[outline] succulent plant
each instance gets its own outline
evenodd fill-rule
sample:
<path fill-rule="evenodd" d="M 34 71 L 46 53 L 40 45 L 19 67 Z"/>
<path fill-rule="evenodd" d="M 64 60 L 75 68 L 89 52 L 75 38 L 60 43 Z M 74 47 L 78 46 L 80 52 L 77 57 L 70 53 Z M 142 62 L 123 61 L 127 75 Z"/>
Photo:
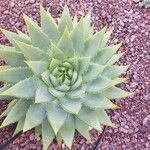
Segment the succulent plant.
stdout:
<path fill-rule="evenodd" d="M 67 6 L 65 6 L 60 22 L 56 23 L 49 13 L 41 5 L 40 9 L 41 21 L 41 26 L 39 26 L 31 19 L 24 14 L 24 19 L 27 26 L 28 34 L 22 32 L 17 30 L 18 34 L 2 29 L 2 31 L 11 43 L 12 47 L 0 45 L 0 56 L 8 64 L 0 67 L 0 81 L 2 81 L 6 84 L 0 89 L 0 100 L 11 100 L 6 110 L 2 113 L 2 117 L 6 116 L 1 126 L 4 127 L 10 124 L 17 122 L 17 126 L 15 130 L 14 135 L 21 131 L 25 132 L 33 128 L 37 136 L 42 136 L 43 145 L 43 149 L 47 149 L 55 137 L 59 144 L 63 141 L 71 150 L 75 129 L 84 137 L 89 141 L 91 141 L 89 132 L 89 128 L 93 128 L 98 130 L 102 130 L 104 125 L 110 126 L 114 127 L 114 126 L 106 112 L 107 109 L 114 109 L 118 107 L 110 101 L 113 99 L 129 96 L 132 94 L 117 87 L 116 85 L 126 80 L 126 78 L 119 78 L 120 75 L 127 70 L 129 66 L 118 66 L 113 64 L 122 56 L 122 53 L 117 53 L 117 51 L 122 44 L 111 45 L 107 46 L 107 42 L 112 32 L 105 27 L 95 34 L 91 25 L 91 14 L 87 13 L 86 17 L 81 17 L 79 21 L 77 21 L 77 17 L 71 18 Z"/>

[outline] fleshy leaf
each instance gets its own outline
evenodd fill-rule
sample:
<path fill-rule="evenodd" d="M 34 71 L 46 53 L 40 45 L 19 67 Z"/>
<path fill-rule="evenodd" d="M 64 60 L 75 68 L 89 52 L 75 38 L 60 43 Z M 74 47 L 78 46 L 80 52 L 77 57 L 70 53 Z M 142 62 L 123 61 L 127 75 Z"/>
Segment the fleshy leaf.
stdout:
<path fill-rule="evenodd" d="M 19 133 L 19 132 L 23 130 L 24 123 L 25 119 L 25 117 L 22 118 L 18 121 L 17 126 L 13 134 L 13 136 L 14 136 Z"/>
<path fill-rule="evenodd" d="M 31 77 L 29 76 L 33 76 L 33 73 L 26 67 L 20 67 L 16 68 L 12 68 L 0 70 L 0 80 L 4 82 L 11 83 L 15 83 L 25 79 L 26 78 Z"/>
<path fill-rule="evenodd" d="M 69 9 L 68 9 L 67 5 L 65 5 L 64 10 L 62 14 L 62 16 L 58 25 L 58 30 L 60 31 L 61 35 L 63 34 L 66 27 L 67 25 L 68 30 L 71 31 L 73 27 L 72 20 L 72 19 L 69 13 Z"/>
<path fill-rule="evenodd" d="M 21 99 L 22 100 L 18 100 L 17 103 L 16 103 L 8 114 L 4 121 L 3 120 L 2 126 L 6 126 L 20 120 L 20 119 L 26 115 L 27 109 L 28 111 L 30 104 L 31 106 L 32 101 L 31 100 L 27 100 Z"/>
<path fill-rule="evenodd" d="M 50 49 L 50 39 L 48 37 L 41 29 L 37 24 L 28 17 L 25 15 L 24 14 L 24 19 L 26 23 L 27 27 L 32 43 L 35 47 L 38 47 L 43 50 L 47 50 Z"/>
<path fill-rule="evenodd" d="M 0 96 L 8 96 L 22 98 L 30 98 L 34 96 L 35 94 L 35 87 L 34 83 L 33 79 L 34 81 L 33 76 L 32 78 L 28 78 L 19 82 L 11 87 L 5 91 L 1 93 L 0 92 Z"/>
<path fill-rule="evenodd" d="M 27 115 L 26 113 L 25 123 L 23 129 L 24 132 L 33 128 L 41 124 L 46 117 L 45 109 L 43 105 L 39 104 L 32 104 L 28 110 Z"/>
<path fill-rule="evenodd" d="M 3 32 L 3 33 L 8 39 L 10 41 L 17 51 L 21 51 L 20 50 L 16 43 L 15 44 L 15 40 L 16 40 L 29 44 L 31 44 L 30 38 L 25 37 L 21 35 L 17 34 L 13 32 L 8 31 L 3 29 L 0 30 Z"/>
<path fill-rule="evenodd" d="M 82 105 L 80 104 L 83 103 L 79 100 L 72 100 L 68 98 L 64 98 L 60 101 L 61 103 L 61 105 L 64 110 L 70 113 L 77 114 L 78 114 L 78 113 L 80 110 Z"/>
<path fill-rule="evenodd" d="M 43 146 L 43 150 L 47 150 L 49 146 L 53 140 L 55 136 L 54 132 L 52 128 L 47 120 L 48 119 L 45 119 L 42 124 L 42 136 Z"/>
<path fill-rule="evenodd" d="M 64 32 L 58 44 L 58 48 L 64 52 L 66 56 L 73 56 L 74 54 L 74 52 L 73 43 L 71 39 L 70 34 L 67 27 L 66 27 Z"/>
<path fill-rule="evenodd" d="M 51 105 L 47 106 L 47 116 L 48 120 L 52 127 L 55 133 L 56 135 L 57 133 L 61 127 L 64 123 L 66 119 L 67 115 L 67 113 L 59 107 L 54 104 L 55 105 Z"/>
<path fill-rule="evenodd" d="M 60 35 L 60 34 L 58 30 L 57 25 L 54 20 L 51 16 L 49 12 L 45 11 L 43 7 L 41 5 L 40 7 L 41 21 L 41 26 L 42 30 L 53 42 L 57 43 L 59 41 Z"/>
<path fill-rule="evenodd" d="M 65 143 L 68 147 L 70 149 L 71 149 L 74 135 L 75 129 L 74 117 L 71 115 L 69 115 L 61 128 L 60 131 L 59 131 Z"/>
<path fill-rule="evenodd" d="M 115 127 L 115 125 L 111 122 L 110 118 L 107 114 L 105 110 L 101 109 L 100 110 L 96 110 L 97 114 L 97 115 L 99 119 L 100 124 L 107 125 L 108 126 Z"/>
<path fill-rule="evenodd" d="M 37 47 L 35 47 L 31 45 L 26 44 L 18 41 L 15 41 L 19 47 L 21 51 L 24 55 L 27 61 L 28 60 L 36 61 L 43 60 L 48 60 L 48 54 L 45 52 L 41 50 Z"/>
<path fill-rule="evenodd" d="M 8 65 L 9 63 L 10 65 L 15 67 L 26 66 L 26 64 L 24 62 L 25 58 L 24 58 L 23 54 L 17 51 L 8 49 L 0 49 L 0 58 L 4 59 Z"/>
<path fill-rule="evenodd" d="M 86 40 L 85 45 L 85 51 L 84 52 L 85 56 L 91 56 L 92 59 L 97 53 L 100 47 L 106 30 L 106 27 L 104 27 L 101 31 L 97 33 L 88 39 Z"/>
<path fill-rule="evenodd" d="M 10 84 L 5 84 L 4 86 L 0 88 L 0 94 L 9 89 L 11 86 Z M 0 95 L 0 100 L 12 100 L 12 97 L 8 96 L 6 96 Z"/>
<path fill-rule="evenodd" d="M 89 125 L 88 125 L 76 117 L 75 118 L 75 127 L 80 134 L 84 137 L 90 142 L 91 142 L 91 139 L 89 133 Z"/>
<path fill-rule="evenodd" d="M 109 77 L 110 78 L 114 78 L 119 76 L 126 71 L 129 67 L 129 65 L 125 66 L 109 66 L 105 68 L 102 74 L 102 76 Z"/>
<path fill-rule="evenodd" d="M 48 69 L 48 63 L 44 61 L 25 61 L 26 65 L 27 64 L 34 74 L 39 75 L 40 75 Z"/>
<path fill-rule="evenodd" d="M 108 60 L 116 53 L 119 48 L 120 48 L 121 44 L 116 44 L 118 45 L 113 45 L 105 47 L 102 49 L 101 48 L 101 52 L 100 50 L 94 59 L 95 62 L 100 64 L 104 64 L 107 63 Z"/>
<path fill-rule="evenodd" d="M 84 50 L 84 45 L 83 32 L 84 32 L 83 25 L 83 18 L 81 18 L 79 22 L 75 28 L 73 30 L 71 34 L 72 39 L 74 48 L 77 53 L 81 54 Z"/>
<path fill-rule="evenodd" d="M 78 114 L 77 117 L 83 121 L 90 126 L 98 130 L 101 130 L 101 128 L 97 115 L 96 117 L 96 113 L 92 110 L 85 108 L 87 107 L 82 107 L 82 108 Z"/>
<path fill-rule="evenodd" d="M 83 77 L 83 82 L 89 82 L 97 78 L 103 71 L 105 67 L 105 66 L 97 64 L 91 63 L 89 66 L 88 70 L 87 68 L 87 73 L 86 71 Z"/>
<path fill-rule="evenodd" d="M 116 107 L 117 106 L 110 101 L 110 100 L 103 96 L 99 94 L 97 95 L 91 95 L 87 94 L 82 100 L 83 100 L 83 104 L 86 106 L 87 106 L 92 109 L 100 108 L 101 109 L 110 109 L 111 108 L 112 109 Z"/>
<path fill-rule="evenodd" d="M 87 86 L 86 92 L 91 93 L 98 93 L 103 90 L 111 86 L 112 84 L 111 80 L 107 78 L 103 77 L 100 77 L 94 80 L 90 83 L 90 82 L 86 84 Z"/>
<path fill-rule="evenodd" d="M 133 93 L 125 91 L 121 89 L 114 86 L 110 88 L 108 88 L 108 89 L 103 91 L 103 96 L 104 94 L 107 98 L 111 99 L 122 98 L 133 95 Z"/>

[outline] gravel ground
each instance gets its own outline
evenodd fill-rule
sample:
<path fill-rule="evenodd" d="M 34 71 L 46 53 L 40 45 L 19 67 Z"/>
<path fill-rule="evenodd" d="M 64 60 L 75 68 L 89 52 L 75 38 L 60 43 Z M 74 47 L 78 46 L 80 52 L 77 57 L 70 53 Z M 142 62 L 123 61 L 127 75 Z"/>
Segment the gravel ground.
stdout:
<path fill-rule="evenodd" d="M 124 65 L 131 64 L 131 68 L 124 76 L 131 78 L 125 83 L 121 84 L 121 87 L 129 91 L 135 92 L 135 96 L 128 98 L 115 101 L 122 108 L 115 111 L 110 111 L 110 115 L 117 128 L 113 129 L 107 128 L 103 141 L 99 149 L 106 150 L 150 150 L 150 83 L 149 85 L 150 78 L 150 9 L 141 9 L 138 5 L 139 0 L 68 0 L 68 5 L 73 16 L 76 12 L 80 16 L 92 8 L 92 20 L 95 25 L 95 30 L 98 30 L 105 25 L 114 26 L 115 29 L 110 43 L 117 43 L 118 41 L 124 43 L 120 51 L 125 52 L 124 58 L 123 56 L 118 63 Z M 38 12 L 40 0 L 0 0 L 0 27 L 11 30 L 15 30 L 15 27 L 25 32 L 25 27 L 22 18 L 22 13 L 27 14 L 35 20 L 39 22 L 39 16 Z M 5 148 L 5 150 L 41 150 L 42 148 L 41 141 L 35 139 L 32 130 L 18 137 L 12 144 Z M 64 1 L 62 0 L 44 0 L 44 6 L 49 9 L 52 14 L 55 18 L 59 17 L 63 9 Z M 89 150 L 92 145 L 88 144 L 83 138 L 76 134 L 73 147 L 74 150 Z M 6 141 L 11 137 L 15 124 L 7 128 L 0 130 L 0 144 Z M 100 133 L 91 130 L 93 142 L 97 140 Z M 8 42 L 2 34 L 0 34 L 0 44 L 9 44 Z M 0 102 L 0 112 L 6 108 L 8 102 Z M 55 140 L 49 150 L 57 150 L 56 143 Z M 0 66 L 5 62 L 0 61 Z"/>

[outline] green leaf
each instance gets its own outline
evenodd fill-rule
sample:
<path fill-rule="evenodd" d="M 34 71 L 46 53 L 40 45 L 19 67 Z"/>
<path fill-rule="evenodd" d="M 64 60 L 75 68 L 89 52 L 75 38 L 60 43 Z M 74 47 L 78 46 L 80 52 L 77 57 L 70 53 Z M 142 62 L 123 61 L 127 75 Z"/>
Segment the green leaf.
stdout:
<path fill-rule="evenodd" d="M 115 127 L 115 125 L 111 122 L 110 118 L 107 114 L 105 110 L 101 109 L 96 111 L 97 113 L 97 115 L 99 119 L 100 124 L 102 124 L 108 126 Z"/>
<path fill-rule="evenodd" d="M 0 49 L 0 58 L 4 59 L 6 63 L 11 65 L 12 66 L 17 67 L 22 66 L 26 66 L 26 64 L 24 62 L 25 58 L 24 58 L 23 54 L 17 51 L 8 49 Z"/>
<path fill-rule="evenodd" d="M 93 63 L 91 63 L 88 68 L 83 77 L 83 81 L 84 83 L 89 82 L 97 78 L 103 71 L 105 67 L 105 66 Z"/>
<path fill-rule="evenodd" d="M 91 56 L 92 59 L 97 53 L 101 46 L 102 41 L 106 30 L 106 27 L 104 27 L 101 31 L 97 33 L 88 39 L 86 40 L 85 45 L 84 55 L 87 56 Z"/>
<path fill-rule="evenodd" d="M 27 64 L 34 74 L 39 75 L 40 75 L 47 70 L 48 70 L 48 63 L 44 61 L 25 61 L 26 65 Z"/>
<path fill-rule="evenodd" d="M 60 31 L 61 35 L 63 34 L 66 27 L 67 25 L 68 31 L 69 29 L 69 33 L 73 28 L 72 19 L 70 15 L 69 10 L 67 6 L 68 5 L 65 5 L 64 10 L 62 14 L 62 16 L 58 25 L 58 30 Z"/>
<path fill-rule="evenodd" d="M 83 32 L 84 32 L 83 25 L 83 18 L 81 18 L 79 22 L 76 27 L 75 27 L 71 33 L 71 36 L 73 43 L 74 48 L 77 53 L 81 54 L 84 50 L 84 45 Z"/>
<path fill-rule="evenodd" d="M 84 137 L 87 139 L 85 140 L 89 140 L 87 141 L 91 142 L 91 138 L 89 132 L 89 126 L 85 123 L 76 117 L 75 118 L 75 127 L 80 134 Z"/>
<path fill-rule="evenodd" d="M 71 99 L 78 99 L 82 98 L 85 94 L 85 87 L 81 85 L 78 87 L 78 88 L 72 91 L 68 92 L 68 97 Z"/>
<path fill-rule="evenodd" d="M 88 12 L 84 18 L 84 23 L 83 21 L 84 29 L 84 37 L 82 38 L 86 39 L 90 36 L 89 35 L 91 24 L 91 12 Z"/>
<path fill-rule="evenodd" d="M 74 58 L 68 58 L 67 61 L 68 62 L 72 65 L 74 70 L 77 71 L 79 68 L 78 58 L 76 57 L 72 57 Z"/>
<path fill-rule="evenodd" d="M 125 91 L 121 89 L 114 86 L 110 87 L 112 88 L 108 88 L 108 89 L 103 91 L 103 96 L 104 94 L 107 98 L 111 99 L 122 98 L 127 97 L 133 95 L 133 93 Z"/>
<path fill-rule="evenodd" d="M 110 38 L 111 35 L 113 31 L 113 27 L 112 29 L 106 32 L 102 41 L 101 47 L 107 46 L 106 45 L 107 43 Z"/>
<path fill-rule="evenodd" d="M 73 141 L 75 131 L 75 127 L 74 118 L 72 115 L 69 115 L 66 120 L 64 124 L 63 125 L 60 130 L 60 135 L 61 133 L 62 138 L 69 149 L 71 149 Z"/>
<path fill-rule="evenodd" d="M 104 76 L 110 78 L 114 78 L 119 76 L 126 71 L 129 67 L 129 65 L 125 66 L 109 66 L 105 68 L 102 74 Z"/>
<path fill-rule="evenodd" d="M 35 22 L 25 15 L 24 14 L 24 19 L 26 23 L 27 27 L 31 40 L 31 41 L 33 45 L 33 46 L 38 47 L 43 50 L 49 50 L 50 48 L 50 39 L 48 37 Z"/>
<path fill-rule="evenodd" d="M 0 94 L 9 89 L 11 86 L 10 84 L 5 84 L 4 86 L 0 88 Z M 6 96 L 0 95 L 0 100 L 12 100 L 12 97 L 8 96 Z"/>
<path fill-rule="evenodd" d="M 16 41 L 16 42 L 19 47 L 21 51 L 24 55 L 24 56 L 26 59 L 27 60 L 37 61 L 42 60 L 46 60 L 44 61 L 48 60 L 48 56 L 49 58 L 48 54 L 41 50 L 37 47 L 35 47 L 31 45 L 26 44 L 18 41 Z"/>
<path fill-rule="evenodd" d="M 56 98 L 60 98 L 64 96 L 65 94 L 65 92 L 56 90 L 55 88 L 51 87 L 49 87 L 48 90 L 50 93 L 52 95 Z"/>
<path fill-rule="evenodd" d="M 22 100 L 18 100 L 17 103 L 16 103 L 8 114 L 4 121 L 3 121 L 2 125 L 3 127 L 13 123 L 20 120 L 20 119 L 26 115 L 26 113 L 28 110 L 32 102 L 31 100 L 27 100 L 21 99 Z"/>
<path fill-rule="evenodd" d="M 88 68 L 90 64 L 91 57 L 79 57 L 78 62 L 79 60 L 79 72 L 82 74 L 87 71 Z"/>
<path fill-rule="evenodd" d="M 99 94 L 97 95 L 91 95 L 87 94 L 82 100 L 84 105 L 90 107 L 88 108 L 94 109 L 98 108 L 105 109 L 115 108 L 117 106 L 110 101 L 110 100 L 103 96 Z"/>
<path fill-rule="evenodd" d="M 17 34 L 13 32 L 8 31 L 3 29 L 1 29 L 2 33 L 5 35 L 15 48 L 16 50 L 20 51 L 20 50 L 16 43 L 15 44 L 15 40 L 17 40 L 28 44 L 32 44 L 31 43 L 29 36 L 28 38 L 24 36 Z"/>
<path fill-rule="evenodd" d="M 42 136 L 43 146 L 43 150 L 47 150 L 50 144 L 53 140 L 55 136 L 55 133 L 54 133 L 52 128 L 49 123 L 47 119 L 45 119 L 42 124 Z"/>
<path fill-rule="evenodd" d="M 64 60 L 66 57 L 63 51 L 60 50 L 56 45 L 52 43 L 51 46 L 50 57 L 53 58 L 60 60 Z"/>
<path fill-rule="evenodd" d="M 26 113 L 25 123 L 23 129 L 24 132 L 33 128 L 41 124 L 46 117 L 45 109 L 43 105 L 39 104 L 32 104 L 28 110 L 27 115 Z"/>
<path fill-rule="evenodd" d="M 107 78 L 103 77 L 100 77 L 96 79 L 90 83 L 85 84 L 87 85 L 87 87 L 86 92 L 91 93 L 98 93 L 103 90 L 111 86 L 112 84 L 111 80 Z"/>
<path fill-rule="evenodd" d="M 16 68 L 11 68 L 0 70 L 0 80 L 4 82 L 15 83 L 25 79 L 26 78 L 27 78 L 33 75 L 31 71 L 26 67 L 20 67 Z"/>
<path fill-rule="evenodd" d="M 50 123 L 55 133 L 56 135 L 57 133 L 61 127 L 64 123 L 66 119 L 67 115 L 67 113 L 62 109 L 56 105 L 48 105 L 46 111 L 47 109 L 47 116 L 48 120 Z"/>
<path fill-rule="evenodd" d="M 36 91 L 35 98 L 35 103 L 52 102 L 50 101 L 53 101 L 55 99 L 48 91 L 47 86 L 44 84 L 40 84 L 37 89 Z"/>
<path fill-rule="evenodd" d="M 19 36 L 20 36 L 26 39 L 31 43 L 30 38 L 29 36 L 16 28 L 16 30 Z M 27 43 L 27 42 L 22 41 L 22 42 Z M 17 40 L 17 39 L 16 38 L 16 40 Z M 28 42 L 28 44 L 29 44 L 29 43 Z"/>
<path fill-rule="evenodd" d="M 112 45 L 105 47 L 102 49 L 101 48 L 101 52 L 100 50 L 94 59 L 95 62 L 101 64 L 106 64 L 109 59 L 116 53 L 119 48 L 120 48 L 121 44 L 116 44 L 118 45 Z"/>
<path fill-rule="evenodd" d="M 107 62 L 106 65 L 110 66 L 117 62 L 123 55 L 125 53 L 118 53 L 120 54 L 116 54 L 111 57 Z"/>
<path fill-rule="evenodd" d="M 78 23 L 78 21 L 77 14 L 75 14 L 75 15 L 72 22 L 73 26 L 74 29 L 77 25 Z"/>
<path fill-rule="evenodd" d="M 35 87 L 34 83 L 33 78 L 28 78 L 26 79 L 21 81 L 11 87 L 5 91 L 1 93 L 0 92 L 0 96 L 8 96 L 22 98 L 29 98 L 34 97 L 35 93 Z"/>
<path fill-rule="evenodd" d="M 54 20 L 51 16 L 49 12 L 45 11 L 43 7 L 40 5 L 40 9 L 41 21 L 41 27 L 43 32 L 55 43 L 56 43 L 58 42 L 60 37 L 60 33 L 59 33 L 57 25 Z"/>
<path fill-rule="evenodd" d="M 72 56 L 73 57 L 74 56 L 74 52 L 73 43 L 71 39 L 70 34 L 67 27 L 66 27 L 64 32 L 58 44 L 58 48 L 64 52 L 66 56 Z"/>
<path fill-rule="evenodd" d="M 7 116 L 8 114 L 17 102 L 19 100 L 16 99 L 14 100 L 13 100 L 9 103 L 7 108 L 0 116 L 0 118 Z"/>
<path fill-rule="evenodd" d="M 13 137 L 21 131 L 23 130 L 24 123 L 25 119 L 25 117 L 22 118 L 18 121 L 17 126 L 13 134 Z"/>
<path fill-rule="evenodd" d="M 78 114 L 78 113 L 80 110 L 82 105 L 81 104 L 82 102 L 78 100 L 73 100 L 68 98 L 64 98 L 60 101 L 62 108 L 66 111 L 70 113 L 77 114 Z"/>
<path fill-rule="evenodd" d="M 93 110 L 91 110 L 85 107 L 82 107 L 82 108 L 78 114 L 77 117 L 90 126 L 98 130 L 101 130 L 100 124 L 98 118 Z"/>

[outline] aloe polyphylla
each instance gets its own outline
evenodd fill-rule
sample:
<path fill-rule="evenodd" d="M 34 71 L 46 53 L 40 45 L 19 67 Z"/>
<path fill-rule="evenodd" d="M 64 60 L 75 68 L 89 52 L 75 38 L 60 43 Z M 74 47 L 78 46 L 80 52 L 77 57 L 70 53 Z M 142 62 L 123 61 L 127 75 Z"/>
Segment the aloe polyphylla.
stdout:
<path fill-rule="evenodd" d="M 107 109 L 114 109 L 118 107 L 110 101 L 113 99 L 129 96 L 132 94 L 117 87 L 116 85 L 126 80 L 126 78 L 119 78 L 120 75 L 127 70 L 129 66 L 118 66 L 113 64 L 122 56 L 122 53 L 117 53 L 117 51 L 122 44 L 111 45 L 107 46 L 107 42 L 112 32 L 105 27 L 95 34 L 91 25 L 91 15 L 89 12 L 78 21 L 76 17 L 72 20 L 66 5 L 59 22 L 57 24 L 49 13 L 41 5 L 40 9 L 41 21 L 41 25 L 39 26 L 31 19 L 24 14 L 24 19 L 27 26 L 28 34 L 24 34 L 23 32 L 17 30 L 18 33 L 14 33 L 3 29 L 1 30 L 12 44 L 10 47 L 2 45 L 0 47 L 0 57 L 6 61 L 7 65 L 0 67 L 0 81 L 2 81 L 6 84 L 0 89 L 0 99 L 2 100 L 6 99 L 11 101 L 7 109 L 3 112 L 1 116 L 6 116 L 1 126 L 4 127 L 10 124 L 17 122 L 17 126 L 15 130 L 14 135 L 21 131 L 25 132 L 33 128 L 36 134 L 37 135 L 42 137 L 43 145 L 43 149 L 46 150 L 55 137 L 60 144 L 63 141 L 71 150 L 75 129 L 90 142 L 89 128 L 93 128 L 101 131 L 104 125 L 115 127 L 114 126 L 106 112 Z"/>

